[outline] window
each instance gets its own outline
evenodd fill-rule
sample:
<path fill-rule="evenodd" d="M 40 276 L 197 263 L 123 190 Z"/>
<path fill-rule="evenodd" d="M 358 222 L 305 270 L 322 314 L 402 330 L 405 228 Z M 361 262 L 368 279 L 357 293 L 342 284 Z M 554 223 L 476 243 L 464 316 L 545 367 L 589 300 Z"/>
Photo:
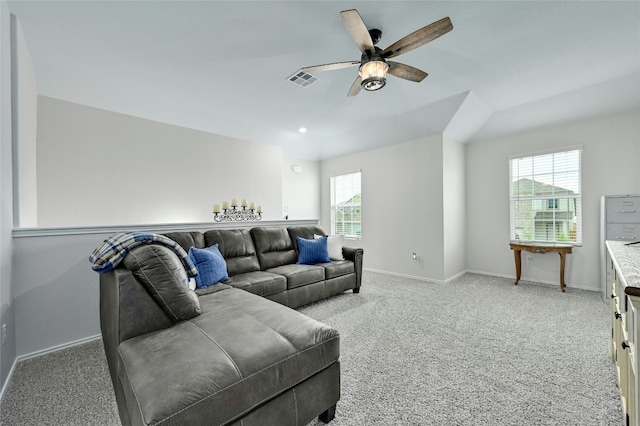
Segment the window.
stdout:
<path fill-rule="evenodd" d="M 581 148 L 573 148 L 563 151 L 515 157 L 509 158 L 510 182 L 510 239 L 531 242 L 553 242 L 572 243 L 578 245 L 582 244 L 581 203 Z"/>
<path fill-rule="evenodd" d="M 331 177 L 331 228 L 332 234 L 343 235 L 346 237 L 360 239 L 362 235 L 361 224 L 361 172 L 357 172 Z"/>

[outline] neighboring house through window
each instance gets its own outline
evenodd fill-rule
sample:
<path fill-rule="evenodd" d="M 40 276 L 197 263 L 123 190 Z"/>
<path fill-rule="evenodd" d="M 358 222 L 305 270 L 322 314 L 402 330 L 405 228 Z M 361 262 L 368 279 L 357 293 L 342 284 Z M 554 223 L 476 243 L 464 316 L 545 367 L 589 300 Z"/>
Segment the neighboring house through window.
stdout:
<path fill-rule="evenodd" d="M 582 241 L 581 175 L 581 147 L 572 147 L 562 151 L 514 156 L 509 159 L 510 181 L 510 239 L 516 241 L 539 242 L 560 242 L 581 245 Z"/>
<path fill-rule="evenodd" d="M 350 173 L 331 177 L 330 188 L 331 186 L 331 230 L 332 234 L 343 235 L 348 238 L 360 239 L 362 237 L 361 220 L 361 172 Z"/>

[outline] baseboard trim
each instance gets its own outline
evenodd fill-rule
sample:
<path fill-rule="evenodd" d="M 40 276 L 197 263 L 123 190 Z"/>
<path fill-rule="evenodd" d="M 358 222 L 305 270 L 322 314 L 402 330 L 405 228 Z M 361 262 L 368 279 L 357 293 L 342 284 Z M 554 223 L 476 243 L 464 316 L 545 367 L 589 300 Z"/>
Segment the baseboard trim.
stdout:
<path fill-rule="evenodd" d="M 76 340 L 37 351 L 22 355 L 17 357 L 17 361 L 21 361 L 41 356 L 46 354 L 55 352 L 75 346 L 90 342 L 96 340 L 101 339 L 102 335 L 98 334 L 99 335 L 88 336 L 88 337 Z"/>
<path fill-rule="evenodd" d="M 65 349 L 100 339 L 102 338 L 101 334 L 91 336 L 55 346 L 45 349 L 16 357 L 4 383 L 0 392 L 0 401 L 2 401 L 9 386 L 18 364 L 23 361 Z"/>
<path fill-rule="evenodd" d="M 490 272 L 475 270 L 465 270 L 445 280 L 437 280 L 416 276 L 369 268 L 362 268 L 366 271 L 392 276 L 439 284 L 446 284 L 468 273 L 490 276 L 514 280 L 515 282 L 515 276 L 506 274 L 501 274 Z M 559 283 L 555 281 L 548 281 L 529 278 L 531 277 L 522 277 L 520 282 L 528 282 L 541 284 L 550 286 L 559 287 Z M 574 289 L 598 292 L 602 292 L 600 288 L 596 288 L 571 284 L 566 283 L 566 287 Z"/>
<path fill-rule="evenodd" d="M 447 281 L 436 280 L 428 278 L 410 275 L 381 270 L 374 269 L 370 268 L 363 268 L 364 271 L 366 271 L 392 276 L 404 278 L 411 279 L 419 281 L 440 284 L 445 284 Z"/>
<path fill-rule="evenodd" d="M 363 268 L 363 270 L 377 273 L 387 275 L 416 280 L 420 281 L 433 283 L 440 284 L 445 284 L 450 282 L 466 274 L 469 271 L 463 271 L 455 275 L 444 280 L 436 280 L 428 278 L 398 273 L 380 270 L 369 268 Z"/>
<path fill-rule="evenodd" d="M 468 270 L 465 272 L 470 273 L 482 275 L 502 278 L 511 279 L 515 281 L 515 276 L 514 276 L 503 274 L 492 273 L 483 271 L 473 270 Z"/>
<path fill-rule="evenodd" d="M 467 271 L 463 271 L 449 278 L 445 279 L 444 283 L 448 283 L 460 277 L 461 277 L 467 273 Z"/>
<path fill-rule="evenodd" d="M 528 282 L 546 285 L 557 287 L 559 287 L 559 281 L 552 281 L 536 279 L 532 279 L 531 277 L 521 277 L 520 282 Z M 473 270 L 468 270 L 465 272 L 488 276 L 491 276 L 509 279 L 515 281 L 515 276 L 511 275 L 503 274 L 499 274 L 490 272 Z M 592 291 L 597 292 L 601 292 L 601 288 L 596 288 L 566 283 L 566 287 L 581 290 Z"/>
<path fill-rule="evenodd" d="M 2 401 L 7 390 L 11 382 L 12 378 L 13 375 L 16 369 L 18 361 L 17 357 L 14 361 L 0 392 L 0 402 Z"/>

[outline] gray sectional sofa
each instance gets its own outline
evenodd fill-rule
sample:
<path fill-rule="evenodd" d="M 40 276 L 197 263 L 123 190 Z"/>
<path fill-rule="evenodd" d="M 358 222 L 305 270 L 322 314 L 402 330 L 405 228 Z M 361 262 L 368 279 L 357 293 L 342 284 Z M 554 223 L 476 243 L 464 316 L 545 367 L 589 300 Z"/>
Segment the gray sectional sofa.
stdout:
<path fill-rule="evenodd" d="M 132 249 L 117 268 L 100 276 L 100 317 L 103 341 L 122 423 L 126 425 L 306 425 L 316 417 L 326 423 L 332 420 L 340 393 L 339 336 L 337 331 L 292 309 L 351 289 L 355 293 L 359 292 L 362 278 L 363 249 L 343 248 L 344 259 L 313 265 L 298 264 L 297 237 L 311 239 L 325 231 L 316 226 L 213 230 L 205 232 L 175 232 L 164 234 L 187 250 L 191 247 L 203 248 L 216 244 L 225 260 L 229 277 L 227 281 L 194 291 L 188 290 L 188 278 L 183 264 L 174 252 L 163 246 L 146 244 Z"/>

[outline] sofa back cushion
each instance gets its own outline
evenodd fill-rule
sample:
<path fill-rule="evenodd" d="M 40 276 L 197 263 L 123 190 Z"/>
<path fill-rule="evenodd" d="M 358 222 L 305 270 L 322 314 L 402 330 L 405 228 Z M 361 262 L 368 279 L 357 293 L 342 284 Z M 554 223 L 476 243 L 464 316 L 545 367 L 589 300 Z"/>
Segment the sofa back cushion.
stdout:
<path fill-rule="evenodd" d="M 299 248 L 297 242 L 297 237 L 303 238 L 309 240 L 313 240 L 315 235 L 327 235 L 323 229 L 319 226 L 315 225 L 297 225 L 288 227 L 287 230 L 293 243 L 295 251 L 299 253 Z"/>
<path fill-rule="evenodd" d="M 227 264 L 227 272 L 230 277 L 238 274 L 260 270 L 260 266 L 253 241 L 248 229 L 228 229 L 226 230 L 211 230 L 204 233 L 204 243 L 207 248 L 217 243 L 219 249 Z"/>
<path fill-rule="evenodd" d="M 188 256 L 196 266 L 198 273 L 195 277 L 197 288 L 206 288 L 218 283 L 229 279 L 226 262 L 219 250 L 218 245 L 215 244 L 211 246 L 203 249 L 192 247 L 189 249 Z"/>
<path fill-rule="evenodd" d="M 261 269 L 266 270 L 288 264 L 295 264 L 298 260 L 298 256 L 294 248 L 293 243 L 289 234 L 285 228 L 281 227 L 267 228 L 269 227 L 258 227 L 250 229 L 252 235 Z"/>
<path fill-rule="evenodd" d="M 200 232 L 191 231 L 193 232 L 171 232 L 163 234 L 174 241 L 176 241 L 187 253 L 191 247 L 202 248 L 206 248 L 204 235 Z"/>
<path fill-rule="evenodd" d="M 169 248 L 155 244 L 149 244 L 136 247 L 129 252 L 123 260 L 123 265 L 129 269 L 171 321 L 176 322 L 193 318 L 201 313 L 198 297 L 195 292 L 189 289 L 187 273 L 178 256 Z"/>

